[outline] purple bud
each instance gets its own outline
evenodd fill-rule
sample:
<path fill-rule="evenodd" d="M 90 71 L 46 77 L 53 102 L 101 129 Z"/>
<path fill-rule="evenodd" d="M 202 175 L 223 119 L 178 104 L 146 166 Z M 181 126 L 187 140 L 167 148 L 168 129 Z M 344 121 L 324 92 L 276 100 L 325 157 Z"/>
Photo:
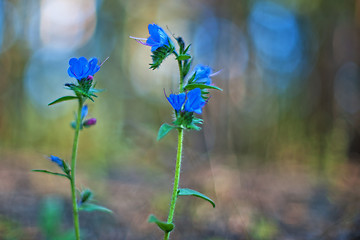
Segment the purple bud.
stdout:
<path fill-rule="evenodd" d="M 87 80 L 92 81 L 93 80 L 93 76 L 91 75 L 90 74 L 87 78 Z"/>
<path fill-rule="evenodd" d="M 88 120 L 84 121 L 83 126 L 88 127 L 96 124 L 97 121 L 96 118 L 89 118 L 91 119 L 86 119 Z"/>

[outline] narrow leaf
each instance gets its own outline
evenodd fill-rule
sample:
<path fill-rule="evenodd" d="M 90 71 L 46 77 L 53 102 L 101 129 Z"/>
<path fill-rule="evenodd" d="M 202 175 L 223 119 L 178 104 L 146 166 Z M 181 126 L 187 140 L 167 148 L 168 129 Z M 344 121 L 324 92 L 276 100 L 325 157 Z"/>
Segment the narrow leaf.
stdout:
<path fill-rule="evenodd" d="M 189 55 L 179 55 L 176 59 L 180 61 L 189 59 L 192 57 Z"/>
<path fill-rule="evenodd" d="M 205 195 L 201 193 L 191 189 L 185 188 L 183 188 L 178 190 L 178 196 L 195 196 L 203 199 L 211 203 L 214 208 L 215 208 L 215 204 L 214 201 Z"/>
<path fill-rule="evenodd" d="M 71 178 L 68 176 L 68 175 L 60 173 L 53 172 L 46 170 L 37 169 L 34 169 L 30 171 L 36 172 L 40 172 L 49 174 L 54 175 L 65 177 L 69 179 Z"/>
<path fill-rule="evenodd" d="M 191 45 L 192 44 L 188 45 L 184 51 L 185 55 L 189 49 Z"/>
<path fill-rule="evenodd" d="M 171 130 L 177 128 L 174 126 L 170 125 L 166 123 L 162 124 L 158 132 L 157 140 L 159 141 L 161 139 L 168 134 Z"/>
<path fill-rule="evenodd" d="M 174 229 L 175 225 L 173 223 L 169 223 L 162 221 L 158 220 L 155 216 L 151 214 L 148 219 L 148 222 L 151 223 L 156 223 L 160 229 L 164 231 L 166 233 L 170 232 Z"/>
<path fill-rule="evenodd" d="M 76 96 L 64 96 L 62 97 L 61 97 L 52 102 L 48 104 L 48 106 L 58 103 L 65 101 L 77 99 L 79 98 Z"/>
<path fill-rule="evenodd" d="M 101 211 L 111 213 L 113 212 L 111 210 L 107 208 L 96 204 L 90 203 L 84 203 L 80 205 L 79 210 L 88 211 L 88 212 L 95 211 Z"/>
<path fill-rule="evenodd" d="M 212 85 L 201 84 L 193 83 L 189 83 L 191 84 L 187 84 L 185 87 L 186 90 L 191 90 L 196 88 L 205 89 L 214 89 L 218 90 L 223 91 L 222 89 L 216 86 Z"/>

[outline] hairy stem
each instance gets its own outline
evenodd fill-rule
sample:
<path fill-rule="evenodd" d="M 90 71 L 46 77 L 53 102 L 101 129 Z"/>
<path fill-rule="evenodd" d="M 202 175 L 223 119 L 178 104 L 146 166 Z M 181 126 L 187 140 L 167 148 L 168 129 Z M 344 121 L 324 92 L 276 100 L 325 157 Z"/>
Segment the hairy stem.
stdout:
<path fill-rule="evenodd" d="M 183 66 L 182 61 L 178 60 L 178 62 L 180 77 L 179 91 L 180 93 L 184 92 L 183 86 L 184 82 Z"/>
<path fill-rule="evenodd" d="M 181 166 L 182 153 L 183 137 L 183 129 L 179 129 L 178 132 L 178 143 L 177 154 L 175 172 L 174 182 L 172 195 L 171 200 L 170 208 L 167 223 L 172 223 L 174 215 L 176 202 L 178 195 L 178 191 L 180 178 Z M 168 240 L 170 235 L 170 231 L 165 234 L 164 240 Z"/>
<path fill-rule="evenodd" d="M 79 102 L 79 106 L 77 116 L 75 133 L 72 152 L 71 169 L 71 182 L 70 180 L 71 186 L 72 203 L 73 211 L 73 219 L 75 232 L 76 240 L 80 240 L 80 236 L 79 217 L 79 212 L 77 202 L 76 193 L 75 176 L 76 168 L 76 164 L 77 152 L 79 135 L 81 122 L 81 113 L 83 105 L 83 101 L 80 97 Z"/>

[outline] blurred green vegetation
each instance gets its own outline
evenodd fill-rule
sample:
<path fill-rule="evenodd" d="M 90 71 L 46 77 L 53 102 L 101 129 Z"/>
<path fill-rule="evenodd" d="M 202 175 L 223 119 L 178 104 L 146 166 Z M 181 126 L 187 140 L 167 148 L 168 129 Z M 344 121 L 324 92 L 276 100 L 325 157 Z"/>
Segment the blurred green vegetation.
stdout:
<path fill-rule="evenodd" d="M 355 201 L 358 193 L 350 187 L 358 183 L 357 165 L 360 151 L 360 73 L 359 42 L 360 6 L 359 1 L 291 0 L 256 1 L 252 0 L 177 1 L 113 0 L 102 1 L 34 0 L 0 0 L 0 152 L 1 178 L 0 239 L 22 239 L 22 231 L 33 236 L 48 235 L 61 220 L 61 208 L 54 202 L 39 204 L 29 201 L 34 212 L 14 211 L 13 199 L 43 199 L 49 193 L 58 194 L 61 200 L 67 201 L 69 197 L 67 182 L 52 177 L 30 174 L 30 169 L 54 167 L 44 156 L 52 154 L 70 160 L 73 132 L 70 126 L 77 105 L 70 102 L 48 107 L 48 103 L 67 92 L 63 88 L 64 83 L 73 81 L 66 75 L 69 57 L 97 57 L 102 60 L 109 56 L 108 60 L 96 75 L 97 87 L 105 89 L 94 103 L 89 102 L 89 117 L 97 118 L 96 126 L 81 132 L 78 164 L 80 184 L 93 189 L 99 202 L 114 210 L 116 217 L 84 215 L 83 226 L 98 239 L 145 239 L 156 239 L 160 234 L 146 222 L 147 215 L 155 211 L 165 216 L 168 208 L 170 182 L 175 160 L 176 136 L 172 133 L 160 142 L 156 142 L 157 131 L 163 122 L 172 122 L 171 107 L 162 92 L 176 92 L 178 73 L 176 64 L 170 56 L 157 71 L 149 70 L 150 49 L 132 40 L 129 36 L 148 37 L 147 24 L 155 22 L 176 36 L 182 36 L 187 43 L 192 43 L 191 50 L 196 62 L 209 65 L 216 71 L 222 71 L 212 79 L 224 92 L 213 92 L 203 114 L 204 122 L 202 132 L 186 132 L 182 185 L 204 191 L 218 203 L 215 210 L 195 199 L 181 199 L 176 215 L 178 232 L 174 233 L 174 239 L 274 239 L 286 239 L 284 223 L 279 225 L 278 207 L 294 197 L 305 206 L 315 196 L 314 192 L 325 187 L 335 209 L 345 205 L 345 201 Z M 56 222 L 42 221 L 39 225 L 26 219 L 53 214 L 59 217 L 48 217 Z M 309 231 L 309 237 L 314 229 L 298 224 L 299 231 Z M 338 226 L 350 232 L 352 228 L 350 223 Z M 358 205 L 347 203 L 355 213 L 359 212 Z M 345 216 L 327 219 L 341 220 Z M 318 224 L 319 228 L 326 229 L 325 225 Z"/>

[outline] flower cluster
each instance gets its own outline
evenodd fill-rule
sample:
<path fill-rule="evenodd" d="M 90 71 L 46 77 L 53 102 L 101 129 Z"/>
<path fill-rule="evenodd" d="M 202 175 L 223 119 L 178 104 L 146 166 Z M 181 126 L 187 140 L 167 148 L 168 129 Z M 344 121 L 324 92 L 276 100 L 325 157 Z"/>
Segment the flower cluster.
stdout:
<path fill-rule="evenodd" d="M 189 50 L 190 45 L 186 46 L 185 43 L 181 37 L 175 38 L 179 46 L 178 53 L 176 50 L 172 41 L 162 28 L 155 24 L 148 24 L 148 30 L 150 35 L 147 39 L 131 37 L 142 44 L 151 47 L 152 57 L 153 63 L 150 64 L 152 69 L 158 68 L 164 59 L 171 54 L 174 54 L 179 65 L 180 69 L 180 94 L 170 94 L 167 99 L 174 109 L 175 113 L 175 120 L 173 121 L 173 125 L 166 124 L 165 131 L 167 133 L 169 129 L 180 128 L 201 130 L 196 124 L 201 124 L 202 120 L 195 117 L 193 113 L 201 114 L 203 108 L 207 102 L 209 92 L 208 89 L 213 89 L 222 90 L 212 84 L 211 77 L 215 75 L 210 67 L 202 64 L 196 65 L 190 77 L 187 77 L 191 67 L 192 59 Z M 159 131 L 158 139 L 166 135 L 167 134 L 162 134 L 163 128 L 162 126 Z M 183 79 L 187 79 L 185 84 Z"/>

